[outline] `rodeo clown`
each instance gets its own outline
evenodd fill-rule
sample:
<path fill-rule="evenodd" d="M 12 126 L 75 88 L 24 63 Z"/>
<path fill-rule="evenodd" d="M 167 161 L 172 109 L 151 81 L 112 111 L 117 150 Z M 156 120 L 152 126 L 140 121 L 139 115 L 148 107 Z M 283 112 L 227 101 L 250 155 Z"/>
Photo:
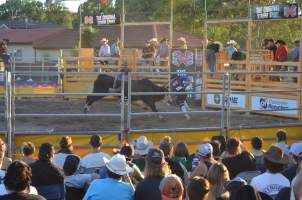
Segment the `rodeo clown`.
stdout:
<path fill-rule="evenodd" d="M 181 73 L 174 74 L 172 75 L 171 84 L 171 88 L 173 92 L 188 92 L 192 91 L 192 77 L 188 76 L 184 64 L 181 64 L 178 68 L 177 66 L 176 72 L 180 72 Z M 182 112 L 185 112 L 185 117 L 189 120 L 191 119 L 190 115 L 187 113 L 190 109 L 187 102 L 187 98 L 193 96 L 190 94 L 177 94 L 173 95 L 173 100 L 177 106 L 178 105 L 179 105 Z"/>

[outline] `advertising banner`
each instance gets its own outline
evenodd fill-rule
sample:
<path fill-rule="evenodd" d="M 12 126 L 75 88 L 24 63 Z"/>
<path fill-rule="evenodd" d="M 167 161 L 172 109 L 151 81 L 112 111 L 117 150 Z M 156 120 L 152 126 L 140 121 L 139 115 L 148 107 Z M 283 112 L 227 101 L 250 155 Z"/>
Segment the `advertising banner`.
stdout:
<path fill-rule="evenodd" d="M 254 7 L 253 12 L 253 19 L 259 20 L 270 19 L 278 19 L 297 18 L 298 16 L 298 5 L 296 4 L 272 4 L 274 5 L 264 6 L 258 6 Z"/>
<path fill-rule="evenodd" d="M 246 108 L 246 97 L 245 95 L 237 94 L 232 94 L 229 96 L 225 96 L 225 103 L 228 99 L 230 101 L 230 105 L 231 107 L 242 108 Z M 221 94 L 207 94 L 207 104 L 209 105 L 213 105 L 222 106 L 223 99 L 223 95 Z M 226 105 L 228 104 L 224 104 Z"/>
<path fill-rule="evenodd" d="M 276 98 L 265 97 L 257 96 L 252 96 L 252 110 L 261 110 L 270 112 L 275 113 L 279 113 L 291 115 L 298 115 L 298 110 L 294 110 L 297 109 L 298 109 L 298 102 L 295 100 L 284 99 Z"/>

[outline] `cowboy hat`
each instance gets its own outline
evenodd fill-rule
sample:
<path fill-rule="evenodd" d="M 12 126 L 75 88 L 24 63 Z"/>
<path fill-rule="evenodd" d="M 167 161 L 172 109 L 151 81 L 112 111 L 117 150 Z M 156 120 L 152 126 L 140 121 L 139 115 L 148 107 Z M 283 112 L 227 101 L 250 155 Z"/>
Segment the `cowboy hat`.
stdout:
<path fill-rule="evenodd" d="M 264 153 L 264 158 L 271 162 L 279 164 L 288 164 L 289 160 L 287 155 L 285 153 L 284 155 L 283 149 L 282 151 L 279 147 L 272 145 L 266 153 Z"/>
<path fill-rule="evenodd" d="M 184 37 L 180 37 L 176 40 L 181 41 L 185 43 L 187 42 L 185 38 Z"/>
<path fill-rule="evenodd" d="M 99 41 L 102 42 L 103 42 L 107 43 L 108 41 L 108 39 L 107 38 L 103 38 Z"/>
<path fill-rule="evenodd" d="M 227 42 L 228 45 L 232 45 L 230 44 L 236 45 L 238 43 L 236 41 L 232 40 L 231 40 Z"/>
<path fill-rule="evenodd" d="M 127 165 L 126 159 L 124 155 L 119 154 L 115 154 L 110 160 L 105 157 L 103 159 L 107 169 L 112 172 L 112 173 L 117 174 L 122 176 L 127 174 L 133 172 L 133 169 Z"/>
<path fill-rule="evenodd" d="M 156 38 L 152 38 L 148 41 L 151 43 L 154 43 L 152 42 L 157 43 L 158 41 L 158 39 Z"/>
<path fill-rule="evenodd" d="M 148 154 L 149 150 L 153 147 L 153 143 L 146 138 L 146 136 L 140 136 L 135 142 L 134 144 L 135 154 L 140 155 L 144 155 Z"/>

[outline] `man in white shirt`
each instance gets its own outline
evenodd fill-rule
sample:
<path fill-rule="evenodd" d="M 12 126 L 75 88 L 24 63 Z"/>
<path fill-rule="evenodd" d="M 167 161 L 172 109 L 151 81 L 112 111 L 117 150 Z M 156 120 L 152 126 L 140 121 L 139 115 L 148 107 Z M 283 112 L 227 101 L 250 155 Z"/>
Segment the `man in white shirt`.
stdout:
<path fill-rule="evenodd" d="M 285 130 L 279 130 L 276 134 L 277 143 L 274 144 L 274 146 L 276 146 L 283 150 L 284 153 L 288 156 L 290 155 L 289 146 L 287 143 L 287 134 Z"/>
<path fill-rule="evenodd" d="M 101 44 L 98 54 L 99 57 L 109 57 L 111 56 L 111 52 L 110 47 L 108 44 L 108 40 L 105 38 L 103 38 L 100 40 Z M 100 60 L 101 64 L 105 65 L 108 64 L 108 61 L 104 60 L 106 61 L 101 61 Z"/>
<path fill-rule="evenodd" d="M 264 154 L 264 164 L 267 170 L 266 172 L 260 175 L 253 178 L 251 182 L 251 184 L 258 192 L 262 192 L 272 197 L 275 197 L 283 187 L 290 187 L 290 183 L 288 179 L 280 173 L 283 169 L 285 165 L 287 165 L 289 160 L 287 155 L 279 148 L 273 145 L 272 145 L 268 151 Z"/>
<path fill-rule="evenodd" d="M 101 149 L 102 143 L 102 139 L 101 137 L 97 135 L 93 135 L 90 139 L 90 143 L 92 150 L 93 151 L 81 159 L 81 168 L 84 168 L 84 172 L 85 171 L 88 169 L 92 169 L 104 167 L 105 165 L 103 158 L 106 157 L 104 158 L 110 159 L 110 156 L 107 154 L 100 151 Z"/>

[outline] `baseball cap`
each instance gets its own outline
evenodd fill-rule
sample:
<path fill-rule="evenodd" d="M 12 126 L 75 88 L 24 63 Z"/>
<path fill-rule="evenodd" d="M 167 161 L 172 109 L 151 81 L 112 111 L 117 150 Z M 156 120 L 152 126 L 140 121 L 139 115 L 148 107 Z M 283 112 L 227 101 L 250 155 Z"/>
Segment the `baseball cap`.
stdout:
<path fill-rule="evenodd" d="M 205 156 L 209 155 L 213 153 L 213 148 L 211 144 L 209 143 L 204 143 L 202 144 L 201 144 L 198 150 L 198 155 L 201 156 Z"/>
<path fill-rule="evenodd" d="M 239 177 L 236 177 L 233 179 L 225 182 L 224 186 L 226 190 L 230 192 L 234 192 L 236 191 L 245 185 L 249 184 L 243 179 Z"/>
<path fill-rule="evenodd" d="M 297 143 L 293 143 L 290 148 L 290 153 L 296 156 L 302 156 L 302 142 L 295 142 Z"/>
<path fill-rule="evenodd" d="M 184 189 L 181 179 L 176 175 L 172 174 L 172 175 L 165 176 L 160 183 L 159 188 L 161 192 L 162 199 L 177 200 L 182 199 Z"/>

